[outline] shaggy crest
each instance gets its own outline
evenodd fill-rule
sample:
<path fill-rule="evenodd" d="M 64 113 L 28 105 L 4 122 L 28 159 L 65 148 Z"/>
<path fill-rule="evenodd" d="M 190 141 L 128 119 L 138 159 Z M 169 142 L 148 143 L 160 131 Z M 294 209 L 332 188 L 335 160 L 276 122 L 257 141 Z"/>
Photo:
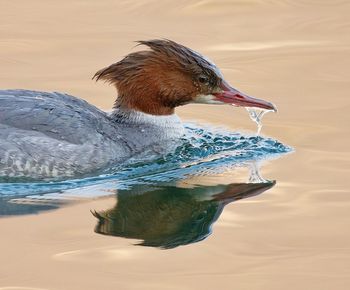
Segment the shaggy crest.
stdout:
<path fill-rule="evenodd" d="M 186 47 L 171 40 L 163 39 L 162 40 L 156 39 L 157 40 L 137 41 L 137 46 L 144 45 L 150 48 L 150 51 L 139 51 L 128 55 L 122 60 L 96 72 L 93 78 L 97 81 L 101 79 L 111 83 L 115 83 L 121 80 L 123 80 L 126 75 L 139 73 L 142 68 L 152 62 L 160 64 L 165 63 L 175 65 L 175 64 L 180 65 L 183 70 L 187 70 L 189 73 L 194 74 L 203 73 L 209 78 L 216 76 L 218 70 L 215 65 L 198 53 Z"/>
<path fill-rule="evenodd" d="M 115 107 L 126 107 L 157 115 L 172 114 L 175 107 L 191 102 L 198 94 L 208 94 L 218 86 L 221 80 L 221 75 L 215 65 L 196 52 L 171 40 L 150 40 L 148 41 L 138 41 L 138 45 L 144 45 L 150 48 L 150 50 L 144 50 L 132 53 L 128 55 L 120 61 L 100 70 L 94 75 L 93 79 L 105 81 L 115 85 L 118 91 L 118 96 Z"/>

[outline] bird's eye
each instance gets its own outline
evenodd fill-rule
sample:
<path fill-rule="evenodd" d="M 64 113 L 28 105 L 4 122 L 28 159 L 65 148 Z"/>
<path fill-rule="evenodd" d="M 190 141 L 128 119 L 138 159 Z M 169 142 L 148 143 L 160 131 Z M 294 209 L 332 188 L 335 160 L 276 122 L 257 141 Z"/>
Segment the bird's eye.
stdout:
<path fill-rule="evenodd" d="M 210 82 L 209 81 L 207 77 L 203 75 L 202 75 L 198 77 L 198 81 L 202 84 L 206 84 Z"/>

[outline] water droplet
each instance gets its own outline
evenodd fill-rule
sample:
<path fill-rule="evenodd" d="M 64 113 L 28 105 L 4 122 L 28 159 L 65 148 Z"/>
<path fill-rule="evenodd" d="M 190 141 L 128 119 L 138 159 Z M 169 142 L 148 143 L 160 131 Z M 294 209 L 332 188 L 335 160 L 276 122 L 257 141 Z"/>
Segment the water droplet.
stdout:
<path fill-rule="evenodd" d="M 248 107 L 246 108 L 248 112 L 250 117 L 257 125 L 257 135 L 259 135 L 262 128 L 262 123 L 261 121 L 263 117 L 267 112 L 271 112 L 271 110 L 261 109 Z"/>

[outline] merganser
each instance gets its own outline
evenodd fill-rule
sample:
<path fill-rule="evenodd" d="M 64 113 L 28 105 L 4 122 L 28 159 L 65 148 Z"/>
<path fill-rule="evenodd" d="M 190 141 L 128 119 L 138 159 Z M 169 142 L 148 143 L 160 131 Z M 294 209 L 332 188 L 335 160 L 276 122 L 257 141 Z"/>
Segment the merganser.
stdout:
<path fill-rule="evenodd" d="M 154 146 L 167 146 L 183 136 L 184 130 L 181 122 L 174 112 L 176 107 L 191 103 L 220 104 L 231 104 L 236 106 L 253 107 L 275 110 L 274 105 L 266 101 L 250 97 L 231 87 L 224 79 L 218 68 L 210 61 L 198 53 L 182 45 L 170 40 L 160 40 L 138 41 L 139 45 L 145 45 L 150 49 L 131 53 L 120 61 L 97 72 L 93 78 L 106 81 L 116 86 L 118 94 L 112 113 L 107 113 L 81 99 L 62 93 L 53 93 L 25 90 L 0 90 L 0 177 L 24 177 L 34 179 L 61 179 L 91 175 L 112 165 L 126 160 L 134 155 Z"/>

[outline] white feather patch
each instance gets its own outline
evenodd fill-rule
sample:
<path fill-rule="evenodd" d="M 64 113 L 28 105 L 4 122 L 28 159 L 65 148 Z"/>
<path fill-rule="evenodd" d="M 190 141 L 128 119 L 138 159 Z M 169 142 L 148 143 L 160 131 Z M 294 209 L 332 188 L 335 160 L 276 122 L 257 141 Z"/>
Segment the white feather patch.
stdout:
<path fill-rule="evenodd" d="M 215 96 L 210 94 L 208 95 L 204 95 L 200 94 L 195 98 L 193 102 L 195 103 L 208 104 L 224 104 L 224 103 L 218 100 L 217 100 Z"/>

